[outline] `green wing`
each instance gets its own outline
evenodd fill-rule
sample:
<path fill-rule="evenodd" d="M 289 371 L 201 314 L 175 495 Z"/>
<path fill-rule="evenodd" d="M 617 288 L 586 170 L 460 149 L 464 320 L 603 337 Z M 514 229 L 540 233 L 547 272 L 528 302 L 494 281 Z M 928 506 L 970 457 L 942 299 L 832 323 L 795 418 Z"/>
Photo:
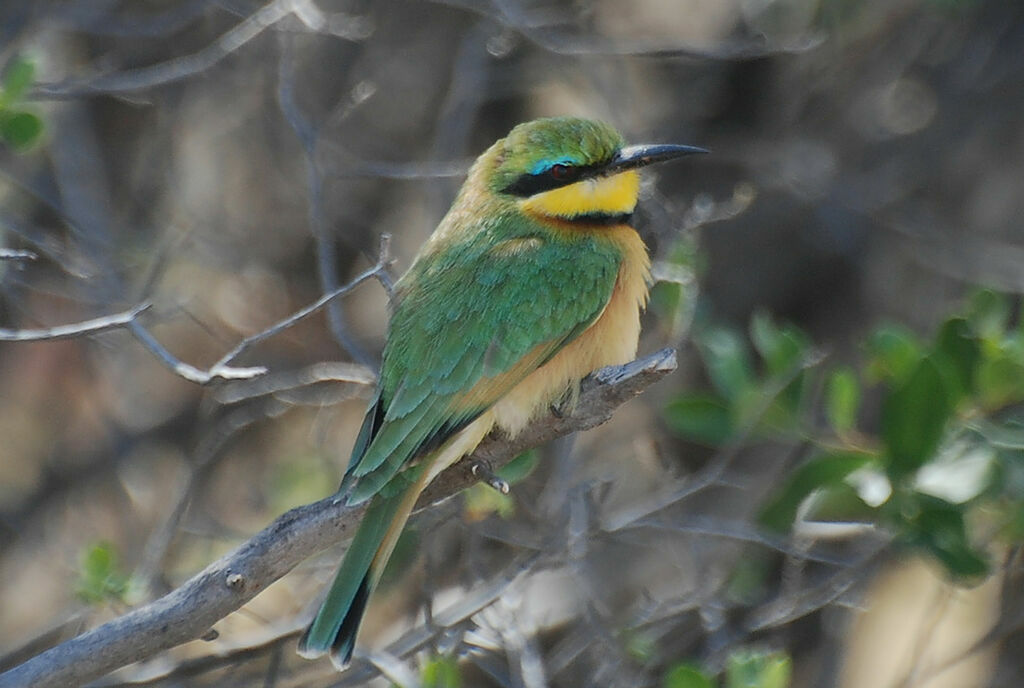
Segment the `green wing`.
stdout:
<path fill-rule="evenodd" d="M 379 492 L 412 458 L 436 446 L 468 424 L 537 367 L 586 329 L 600 314 L 611 297 L 622 256 L 611 246 L 587 236 L 555 241 L 539 235 L 503 241 L 478 233 L 473 243 L 455 244 L 419 260 L 400 283 L 401 300 L 392 318 L 376 404 L 370 408 L 356 444 L 343 487 L 356 482 L 348 501 L 358 503 Z M 532 367 L 515 366 L 528 355 Z"/>

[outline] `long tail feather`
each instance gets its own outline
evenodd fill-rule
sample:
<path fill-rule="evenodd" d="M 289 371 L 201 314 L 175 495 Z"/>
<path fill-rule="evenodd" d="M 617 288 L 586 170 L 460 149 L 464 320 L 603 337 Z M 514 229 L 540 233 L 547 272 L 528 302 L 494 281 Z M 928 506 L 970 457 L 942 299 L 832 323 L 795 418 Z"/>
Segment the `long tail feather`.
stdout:
<path fill-rule="evenodd" d="M 321 656 L 330 650 L 343 626 L 354 636 L 369 596 L 368 577 L 378 550 L 402 500 L 399 496 L 391 499 L 380 497 L 374 499 L 366 513 L 345 555 L 326 597 L 313 621 L 299 640 L 298 651 L 303 657 L 312 658 Z M 365 589 L 362 600 L 358 600 L 360 589 Z"/>
<path fill-rule="evenodd" d="M 315 658 L 329 652 L 333 663 L 340 669 L 347 667 L 351 660 L 357 634 L 370 597 L 377 585 L 400 535 L 424 486 L 424 481 L 418 480 L 402 492 L 392 497 L 378 496 L 373 499 L 345 556 L 328 593 L 318 613 L 299 641 L 297 653 L 307 658 Z"/>

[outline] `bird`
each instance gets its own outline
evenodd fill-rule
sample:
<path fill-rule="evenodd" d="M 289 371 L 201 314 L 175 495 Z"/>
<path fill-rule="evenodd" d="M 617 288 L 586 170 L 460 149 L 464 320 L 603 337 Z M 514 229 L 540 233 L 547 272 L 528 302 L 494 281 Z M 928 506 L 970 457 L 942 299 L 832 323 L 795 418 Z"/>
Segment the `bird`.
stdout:
<path fill-rule="evenodd" d="M 683 144 L 628 145 L 615 127 L 596 120 L 568 116 L 537 119 L 517 125 L 478 157 L 450 208 L 394 287 L 391 316 L 378 381 L 353 447 L 337 497 L 349 505 L 369 504 L 321 607 L 298 642 L 298 654 L 310 659 L 327 654 L 340 671 L 350 664 L 360 623 L 386 564 L 422 490 L 441 472 L 472 451 L 493 429 L 513 438 L 543 411 L 578 392 L 580 380 L 601 367 L 629 362 L 636 354 L 651 274 L 647 247 L 631 223 L 640 192 L 639 168 L 707 150 Z"/>

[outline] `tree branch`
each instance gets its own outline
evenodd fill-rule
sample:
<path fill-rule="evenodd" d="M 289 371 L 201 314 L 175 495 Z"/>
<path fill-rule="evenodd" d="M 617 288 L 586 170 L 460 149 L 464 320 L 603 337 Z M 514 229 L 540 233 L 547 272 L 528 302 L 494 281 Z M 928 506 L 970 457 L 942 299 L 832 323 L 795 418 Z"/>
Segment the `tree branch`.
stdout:
<path fill-rule="evenodd" d="M 131 326 L 136 320 L 139 315 L 150 307 L 149 303 L 144 303 L 122 312 L 76 323 L 51 327 L 43 329 L 10 329 L 0 328 L 0 341 L 16 342 L 37 341 L 54 341 L 67 339 L 104 332 L 113 329 Z"/>
<path fill-rule="evenodd" d="M 218 621 L 240 607 L 308 557 L 350 535 L 366 506 L 348 507 L 331 497 L 288 511 L 255 536 L 208 567 L 165 596 L 65 642 L 0 675 L 0 688 L 32 687 L 42 688 L 80 685 L 133 662 L 144 660 L 156 653 L 202 636 Z M 451 496 L 476 481 L 472 468 L 483 460 L 491 469 L 500 467 L 526 449 L 571 432 L 591 428 L 608 420 L 616 408 L 676 368 L 675 352 L 668 348 L 638 361 L 597 371 L 582 382 L 579 401 L 570 415 L 544 417 L 513 440 L 491 434 L 473 454 L 441 474 L 420 498 L 419 509 Z"/>
<path fill-rule="evenodd" d="M 63 82 L 38 84 L 31 93 L 32 98 L 69 98 L 99 94 L 125 94 L 180 81 L 206 71 L 290 15 L 297 17 L 300 26 L 309 31 L 324 32 L 349 40 L 365 39 L 365 23 L 350 15 L 327 16 L 308 0 L 273 0 L 259 8 L 213 42 L 196 52 L 151 65 L 96 76 L 91 78 L 69 79 Z M 346 30 L 344 24 L 355 24 L 354 28 Z"/>
<path fill-rule="evenodd" d="M 11 261 L 19 261 L 23 260 L 34 261 L 38 259 L 38 255 L 31 251 L 14 249 L 0 248 L 0 261 L 10 260 Z"/>

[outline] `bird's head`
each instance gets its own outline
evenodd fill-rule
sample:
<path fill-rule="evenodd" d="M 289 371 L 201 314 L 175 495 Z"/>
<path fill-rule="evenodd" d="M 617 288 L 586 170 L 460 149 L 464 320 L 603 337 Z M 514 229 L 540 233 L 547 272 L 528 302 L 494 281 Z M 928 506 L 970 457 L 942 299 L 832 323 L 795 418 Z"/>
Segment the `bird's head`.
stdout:
<path fill-rule="evenodd" d="M 612 127 L 604 123 L 575 117 L 558 117 L 531 121 L 517 126 L 485 154 L 486 164 L 478 171 L 486 176 L 487 191 L 517 205 L 523 212 L 544 218 L 592 224 L 625 222 L 636 206 L 639 190 L 638 168 L 689 154 L 707 152 L 700 148 L 678 145 L 643 145 L 627 146 L 621 135 Z"/>

